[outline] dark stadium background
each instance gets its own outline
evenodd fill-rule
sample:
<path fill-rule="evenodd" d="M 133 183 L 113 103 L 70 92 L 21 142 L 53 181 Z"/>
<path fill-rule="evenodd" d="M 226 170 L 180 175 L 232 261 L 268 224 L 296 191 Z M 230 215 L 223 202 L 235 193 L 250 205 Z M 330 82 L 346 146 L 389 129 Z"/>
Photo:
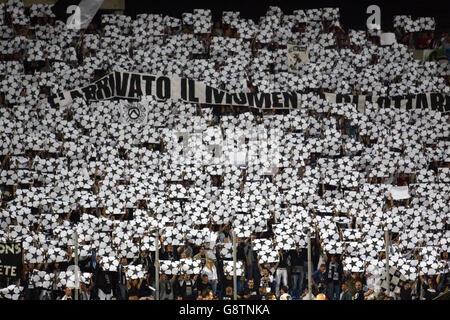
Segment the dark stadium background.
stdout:
<path fill-rule="evenodd" d="M 381 23 L 383 29 L 391 29 L 393 15 L 410 15 L 414 18 L 421 17 L 435 17 L 438 30 L 450 30 L 449 7 L 450 1 L 437 0 L 393 0 L 389 1 L 369 0 L 295 0 L 287 1 L 273 0 L 269 1 L 241 0 L 147 0 L 125 0 L 126 5 L 125 14 L 133 17 L 141 13 L 160 13 L 180 18 L 183 12 L 190 12 L 194 9 L 211 9 L 214 20 L 219 20 L 223 11 L 240 11 L 242 18 L 250 18 L 257 22 L 260 16 L 265 14 L 269 6 L 279 6 L 285 14 L 290 14 L 293 10 L 329 7 L 340 7 L 341 21 L 344 28 L 365 29 L 367 17 L 366 10 L 368 6 L 374 4 L 380 6 L 381 12 Z M 66 11 L 67 6 L 71 4 L 78 4 L 81 0 L 60 0 L 55 6 L 54 11 L 64 22 L 67 16 Z"/>

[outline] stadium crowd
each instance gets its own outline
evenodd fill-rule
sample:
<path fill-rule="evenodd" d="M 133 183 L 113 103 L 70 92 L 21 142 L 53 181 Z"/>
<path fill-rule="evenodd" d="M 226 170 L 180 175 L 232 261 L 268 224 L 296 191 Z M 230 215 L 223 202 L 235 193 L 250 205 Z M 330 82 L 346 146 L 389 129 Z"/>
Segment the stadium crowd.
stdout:
<path fill-rule="evenodd" d="M 379 109 L 375 103 L 367 102 L 362 113 L 353 103 L 331 103 L 316 97 L 321 91 L 348 94 L 395 95 L 436 92 L 450 93 L 448 61 L 415 62 L 408 48 L 449 50 L 450 38 L 447 32 L 435 30 L 434 19 L 397 16 L 394 21 L 397 43 L 381 47 L 379 31 L 342 29 L 337 8 L 297 10 L 291 16 L 272 6 L 259 23 L 240 18 L 238 12 L 224 12 L 222 20 L 213 22 L 207 9 L 185 14 L 181 19 L 153 14 L 138 15 L 135 19 L 122 15 L 102 14 L 101 24 L 93 23 L 84 31 L 70 30 L 53 16 L 49 5 L 35 5 L 26 10 L 21 1 L 12 0 L 0 5 L 0 186 L 0 242 L 23 244 L 23 271 L 17 279 L 0 275 L 0 298 L 18 300 L 74 300 L 74 229 L 79 236 L 80 300 L 120 300 L 155 299 L 155 251 L 159 249 L 160 273 L 160 300 L 231 300 L 233 296 L 232 231 L 237 234 L 238 300 L 308 300 L 307 233 L 311 233 L 312 259 L 312 293 L 316 299 L 345 300 L 430 300 L 449 289 L 449 115 L 432 109 Z M 232 106 L 212 106 L 175 101 L 158 101 L 148 96 L 142 100 L 152 106 L 146 123 L 122 124 L 119 100 L 89 102 L 78 99 L 68 106 L 58 108 L 42 101 L 51 94 L 92 83 L 113 70 L 183 76 L 232 92 L 276 92 L 292 90 L 305 93 L 304 107 L 293 110 L 263 110 Z M 287 43 L 310 45 L 310 61 L 295 75 L 287 72 Z M 228 135 L 231 144 L 251 151 L 258 139 L 257 156 L 245 162 L 225 161 L 220 157 L 234 148 L 207 148 Z M 388 296 L 385 276 L 384 230 L 389 230 L 391 288 Z M 264 130 L 264 139 L 252 137 L 250 130 Z M 156 229 L 161 247 L 154 248 Z M 180 159 L 185 141 L 190 147 Z M 193 137 L 202 132 L 199 145 Z M 266 134 L 275 129 L 280 135 Z M 231 132 L 245 133 L 237 138 Z M 184 132 L 192 135 L 180 140 Z"/>

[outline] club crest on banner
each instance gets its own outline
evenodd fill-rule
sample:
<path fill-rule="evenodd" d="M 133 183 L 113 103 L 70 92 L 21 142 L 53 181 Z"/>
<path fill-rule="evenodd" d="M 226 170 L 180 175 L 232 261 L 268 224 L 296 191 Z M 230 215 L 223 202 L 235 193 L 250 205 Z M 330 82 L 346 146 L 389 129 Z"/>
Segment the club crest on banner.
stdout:
<path fill-rule="evenodd" d="M 141 104 L 137 102 L 123 102 L 122 105 L 122 112 L 123 122 L 128 123 L 143 123 L 146 121 L 147 115 L 147 111 L 144 105 Z"/>
<path fill-rule="evenodd" d="M 309 63 L 309 49 L 307 46 L 303 46 L 287 44 L 288 60 L 288 71 L 291 72 L 298 72 L 299 66 L 304 64 Z"/>

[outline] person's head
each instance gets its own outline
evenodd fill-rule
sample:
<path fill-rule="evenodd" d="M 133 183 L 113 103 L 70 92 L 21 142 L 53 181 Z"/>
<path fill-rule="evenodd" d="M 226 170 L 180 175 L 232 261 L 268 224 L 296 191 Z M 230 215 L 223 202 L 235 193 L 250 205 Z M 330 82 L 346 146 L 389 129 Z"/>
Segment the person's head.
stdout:
<path fill-rule="evenodd" d="M 169 244 L 167 247 L 168 251 L 173 251 L 173 245 Z"/>
<path fill-rule="evenodd" d="M 127 263 L 127 259 L 126 258 L 122 258 L 121 261 L 121 263 L 124 267 Z"/>
<path fill-rule="evenodd" d="M 335 262 L 336 260 L 336 256 L 335 255 L 331 255 L 331 259 L 330 257 L 331 262 Z"/>
<path fill-rule="evenodd" d="M 348 288 L 346 283 L 344 282 L 343 284 L 342 282 L 341 289 L 343 292 L 347 291 Z"/>
<path fill-rule="evenodd" d="M 184 280 L 189 281 L 190 279 L 190 274 L 186 273 L 184 275 Z"/>
<path fill-rule="evenodd" d="M 231 296 L 233 293 L 233 288 L 231 286 L 227 286 L 225 289 L 225 294 L 229 296 Z"/>
<path fill-rule="evenodd" d="M 407 290 L 411 287 L 410 286 L 409 282 L 405 282 L 404 287 L 405 290 Z"/>
<path fill-rule="evenodd" d="M 65 292 L 66 297 L 67 296 L 71 296 L 72 292 L 72 290 L 70 288 L 66 287 Z"/>
<path fill-rule="evenodd" d="M 362 285 L 361 281 L 357 281 L 355 284 L 355 287 L 357 291 L 361 291 L 362 289 Z"/>
<path fill-rule="evenodd" d="M 183 297 L 180 295 L 179 294 L 176 298 L 176 300 L 183 300 Z"/>
<path fill-rule="evenodd" d="M 314 300 L 327 300 L 326 296 L 324 295 L 326 294 L 320 293 L 316 296 L 316 299 Z"/>
<path fill-rule="evenodd" d="M 248 282 L 248 286 L 249 288 L 253 288 L 254 286 L 254 280 L 252 279 L 251 278 Z"/>
<path fill-rule="evenodd" d="M 272 293 L 268 293 L 267 295 L 266 293 L 266 300 L 276 300 L 276 296 Z"/>
<path fill-rule="evenodd" d="M 138 282 L 138 280 L 137 279 L 133 279 L 131 283 L 133 286 L 137 286 Z"/>
<path fill-rule="evenodd" d="M 187 257 L 185 252 L 182 252 L 180 255 L 180 259 L 186 259 Z"/>
<path fill-rule="evenodd" d="M 265 277 L 269 275 L 269 270 L 267 268 L 263 268 L 263 274 Z"/>
<path fill-rule="evenodd" d="M 249 298 L 250 300 L 251 294 L 251 293 L 249 289 L 247 288 L 246 287 L 243 291 L 243 295 L 244 299 L 248 300 Z"/>
<path fill-rule="evenodd" d="M 326 265 L 325 264 L 321 264 L 319 268 L 319 269 L 321 272 L 325 272 L 326 270 Z"/>
<path fill-rule="evenodd" d="M 202 282 L 205 284 L 209 281 L 208 276 L 207 274 L 203 274 L 202 277 Z"/>
<path fill-rule="evenodd" d="M 205 255 L 205 247 L 203 246 L 201 246 L 199 252 L 201 255 Z"/>
<path fill-rule="evenodd" d="M 288 293 L 288 289 L 287 286 L 282 286 L 280 289 L 280 293 L 283 294 Z"/>
<path fill-rule="evenodd" d="M 259 290 L 260 295 L 262 295 L 262 296 L 267 294 L 267 289 L 264 287 L 260 287 Z"/>
<path fill-rule="evenodd" d="M 202 300 L 211 300 L 210 297 L 210 291 L 212 294 L 211 290 L 207 289 L 205 290 L 203 290 L 202 293 Z"/>

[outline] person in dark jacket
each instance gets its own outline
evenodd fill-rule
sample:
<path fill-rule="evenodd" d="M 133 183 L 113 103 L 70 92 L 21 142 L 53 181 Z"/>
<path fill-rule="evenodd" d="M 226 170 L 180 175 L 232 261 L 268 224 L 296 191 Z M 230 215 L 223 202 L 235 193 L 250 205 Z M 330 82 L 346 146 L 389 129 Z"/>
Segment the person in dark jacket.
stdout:
<path fill-rule="evenodd" d="M 327 293 L 331 301 L 332 300 L 339 300 L 341 285 L 344 281 L 344 273 L 343 266 L 341 262 L 342 257 L 336 257 L 336 255 L 332 255 L 329 259 L 325 253 L 324 255 L 326 266 Z"/>
<path fill-rule="evenodd" d="M 183 300 L 195 300 L 197 296 L 197 290 L 195 282 L 196 279 L 192 280 L 189 274 L 185 274 L 183 283 L 181 286 L 181 295 L 183 298 Z"/>
<path fill-rule="evenodd" d="M 307 263 L 307 250 L 304 248 L 296 248 L 295 252 L 294 250 L 290 255 L 291 273 L 291 286 L 293 293 L 294 297 L 299 297 L 301 292 L 303 291 L 303 287 L 305 276 L 305 270 L 304 265 L 306 260 Z"/>
<path fill-rule="evenodd" d="M 212 286 L 210 282 L 209 281 L 208 276 L 207 274 L 203 274 L 201 278 L 202 279 L 197 280 L 197 282 L 196 286 L 198 291 L 201 292 L 202 292 L 208 289 L 211 290 L 212 290 Z"/>
<path fill-rule="evenodd" d="M 121 300 L 128 300 L 128 292 L 127 281 L 128 281 L 125 270 L 127 262 L 127 258 L 122 258 L 119 265 L 117 272 L 117 287 L 120 301 Z"/>
<path fill-rule="evenodd" d="M 111 276 L 109 272 L 104 271 L 102 266 L 99 263 L 100 258 L 97 255 L 97 263 L 93 273 L 93 280 L 95 284 L 95 287 L 97 294 L 99 300 L 110 300 L 112 296 L 112 285 Z"/>
<path fill-rule="evenodd" d="M 159 258 L 162 260 L 178 261 L 179 260 L 179 256 L 178 251 L 174 249 L 173 245 L 167 245 L 167 248 L 163 243 L 161 244 L 162 248 L 162 256 Z"/>
<path fill-rule="evenodd" d="M 350 293 L 346 284 L 347 283 L 342 283 L 341 288 L 341 292 L 339 296 L 339 300 L 352 300 L 352 297 Z"/>

